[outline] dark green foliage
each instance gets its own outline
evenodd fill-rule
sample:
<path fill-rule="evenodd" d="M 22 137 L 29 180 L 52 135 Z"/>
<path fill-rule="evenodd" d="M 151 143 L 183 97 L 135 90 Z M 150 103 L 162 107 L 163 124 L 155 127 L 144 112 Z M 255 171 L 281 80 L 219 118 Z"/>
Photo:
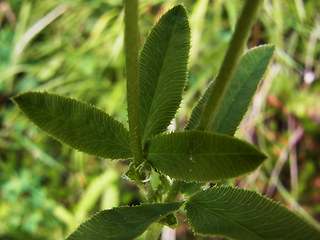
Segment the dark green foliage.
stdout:
<path fill-rule="evenodd" d="M 215 134 L 207 132 L 195 131 L 186 131 L 184 132 L 177 132 L 170 134 L 157 136 L 149 142 L 146 152 L 146 159 L 159 171 L 173 178 L 189 182 L 198 182 L 213 181 L 235 177 L 253 170 L 257 168 L 267 157 L 254 147 L 245 142 L 225 135 Z"/>
<path fill-rule="evenodd" d="M 142 234 L 150 224 L 164 217 L 170 213 L 179 209 L 182 203 L 174 202 L 175 203 L 153 204 L 143 204 L 138 206 L 130 207 L 129 206 L 116 208 L 104 211 L 98 213 L 85 223 L 81 224 L 79 228 L 66 239 L 69 240 L 123 240 L 132 239 Z"/>
<path fill-rule="evenodd" d="M 250 104 L 256 90 L 268 66 L 274 50 L 274 46 L 263 45 L 252 49 L 245 53 L 235 71 L 235 74 L 230 86 L 214 120 L 209 131 L 226 134 L 233 136 L 238 127 Z M 213 81 L 209 86 L 201 99 L 194 109 L 187 125 L 185 129 L 193 129 L 197 128 L 203 109 L 209 94 L 213 87 L 215 82 Z"/>
<path fill-rule="evenodd" d="M 190 45 L 190 29 L 186 11 L 180 4 L 166 13 L 159 21 L 150 33 L 142 50 L 140 56 L 140 70 L 139 74 L 140 80 L 140 104 L 142 139 L 142 143 L 146 142 L 150 137 L 165 131 L 173 118 L 180 104 L 182 97 L 182 92 L 186 82 L 187 76 L 187 68 Z"/>
<path fill-rule="evenodd" d="M 99 212 L 73 232 L 67 240 L 107 239 L 120 240 L 137 238 L 148 228 L 146 239 L 157 239 L 164 224 L 174 228 L 177 222 L 175 216 L 183 203 L 175 202 L 180 190 L 187 195 L 198 192 L 186 200 L 185 207 L 187 219 L 195 233 L 207 235 L 219 235 L 239 239 L 319 239 L 320 232 L 299 217 L 282 206 L 254 192 L 230 187 L 215 187 L 202 191 L 200 187 L 209 181 L 218 181 L 239 176 L 257 169 L 267 157 L 255 147 L 244 141 L 232 137 L 246 112 L 274 51 L 274 46 L 263 46 L 252 49 L 240 59 L 247 35 L 253 20 L 261 0 L 253 4 L 246 2 L 241 18 L 243 24 L 236 28 L 235 35 L 240 36 L 241 44 L 237 44 L 237 38 L 232 39 L 227 56 L 232 64 L 223 66 L 218 76 L 219 82 L 212 82 L 194 110 L 185 131 L 164 134 L 180 105 L 187 76 L 187 70 L 190 45 L 190 29 L 186 11 L 182 5 L 175 6 L 165 14 L 151 31 L 141 52 L 139 59 L 139 82 L 137 75 L 137 61 L 127 61 L 127 76 L 133 76 L 127 86 L 129 99 L 128 109 L 130 132 L 119 122 L 104 112 L 94 107 L 70 98 L 44 92 L 29 92 L 18 95 L 12 99 L 33 123 L 51 136 L 73 148 L 98 157 L 114 159 L 133 158 L 126 175 L 143 190 L 146 202 L 150 203 L 132 207 L 127 206 Z M 128 37 L 130 31 L 125 27 L 126 55 L 130 52 L 130 39 L 135 42 L 131 45 L 137 47 L 136 39 L 138 30 L 131 28 L 132 38 Z M 125 8 L 126 16 L 131 16 L 136 20 L 138 8 L 131 9 Z M 125 6 L 131 1 L 132 6 L 138 7 L 136 0 L 125 0 Z M 189 182 L 200 182 L 201 184 L 185 184 Z M 247 18 L 245 10 L 251 13 Z M 134 52 L 132 59 L 138 59 Z M 127 17 L 125 23 L 131 22 Z M 169 176 L 173 182 L 169 184 Z M 234 76 L 228 72 L 235 72 Z"/>
<path fill-rule="evenodd" d="M 193 196 L 188 200 L 186 205 L 187 217 L 192 228 L 197 233 L 208 235 L 217 235 L 229 237 L 233 239 L 246 240 L 271 240 L 290 239 L 294 240 L 305 239 L 315 240 L 320 239 L 320 232 L 295 214 L 283 206 L 255 192 L 231 187 L 213 187 L 213 188 L 200 192 Z"/>
<path fill-rule="evenodd" d="M 14 97 L 13 99 L 30 120 L 36 124 L 41 129 L 53 137 L 71 147 L 89 154 L 104 158 L 117 159 L 123 159 L 131 157 L 131 152 L 130 147 L 128 130 L 119 122 L 104 112 L 92 106 L 74 99 L 68 98 L 53 94 L 36 92 L 27 92 Z"/>

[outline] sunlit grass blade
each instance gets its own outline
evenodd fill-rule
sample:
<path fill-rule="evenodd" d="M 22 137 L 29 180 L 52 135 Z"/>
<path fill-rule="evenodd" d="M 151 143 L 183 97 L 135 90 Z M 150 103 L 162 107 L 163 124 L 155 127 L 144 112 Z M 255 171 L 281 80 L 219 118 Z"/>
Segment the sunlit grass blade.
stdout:
<path fill-rule="evenodd" d="M 320 239 L 320 231 L 309 224 L 297 215 L 281 205 L 255 192 L 231 187 L 215 187 L 198 193 L 191 197 L 186 204 L 187 218 L 194 232 L 200 234 L 229 237 L 233 239 L 246 240 L 270 240 L 283 239 L 298 240 L 302 239 L 315 240 Z"/>
<path fill-rule="evenodd" d="M 75 149 L 98 157 L 114 159 L 123 159 L 131 157 L 131 153 L 128 130 L 119 122 L 104 112 L 88 104 L 72 99 L 53 94 L 37 92 L 28 92 L 19 95 L 13 98 L 14 101 L 32 122 L 42 130 L 59 141 Z"/>
<path fill-rule="evenodd" d="M 266 45 L 257 47 L 250 50 L 242 57 L 238 66 L 237 67 L 229 89 L 227 93 L 209 130 L 215 132 L 231 135 L 232 136 L 235 132 L 243 117 L 247 111 L 256 90 L 267 68 L 274 51 L 274 47 L 269 45 Z M 201 115 L 209 93 L 214 86 L 214 82 L 212 82 L 205 93 L 196 106 L 193 111 L 187 126 L 186 129 L 193 129 L 197 127 Z"/>
<path fill-rule="evenodd" d="M 213 181 L 235 177 L 254 170 L 266 159 L 265 155 L 257 150 L 254 146 L 235 138 L 225 135 L 199 131 L 188 131 L 184 132 L 177 132 L 170 134 L 160 135 L 150 140 L 146 149 L 146 158 L 152 165 L 156 169 L 172 178 L 189 182 L 200 182 Z"/>
<path fill-rule="evenodd" d="M 146 142 L 150 137 L 165 131 L 170 122 L 174 116 L 180 104 L 182 98 L 182 94 L 187 78 L 187 68 L 190 45 L 190 30 L 186 11 L 183 6 L 179 5 L 173 8 L 166 13 L 162 17 L 156 25 L 151 31 L 141 52 L 140 59 L 140 70 L 139 74 L 140 80 L 140 103 L 142 142 Z"/>
<path fill-rule="evenodd" d="M 169 214 L 179 209 L 182 204 L 183 203 L 175 202 L 174 203 L 158 204 L 147 204 L 131 207 L 120 207 L 100 212 L 87 221 L 81 224 L 79 228 L 66 239 L 68 240 L 122 240 L 133 239 L 139 236 L 147 229 L 150 224 L 159 220 Z"/>

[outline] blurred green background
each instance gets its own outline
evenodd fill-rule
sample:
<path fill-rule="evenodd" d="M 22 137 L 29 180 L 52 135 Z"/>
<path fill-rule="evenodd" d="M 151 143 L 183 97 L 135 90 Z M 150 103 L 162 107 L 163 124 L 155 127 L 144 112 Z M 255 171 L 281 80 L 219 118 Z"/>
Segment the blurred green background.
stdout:
<path fill-rule="evenodd" d="M 125 204 L 138 204 L 140 200 L 137 188 L 122 178 L 127 163 L 98 159 L 72 150 L 49 138 L 24 117 L 13 104 L 10 97 L 27 90 L 44 90 L 83 100 L 96 105 L 127 125 L 123 41 L 123 11 L 122 0 L 1 0 L 0 5 L 0 239 L 63 239 L 82 222 L 97 211 Z M 320 218 L 320 7 L 320 1 L 291 0 L 287 1 L 265 0 L 248 44 L 248 48 L 265 43 L 275 44 L 276 48 L 273 60 L 249 111 L 236 135 L 253 143 L 269 155 L 269 160 L 256 172 L 229 182 L 244 188 L 257 190 L 296 211 L 313 224 L 319 226 Z M 243 1 L 203 0 L 183 0 L 189 13 L 192 36 L 189 79 L 183 102 L 176 118 L 176 128 L 182 130 L 197 99 L 217 73 L 235 25 Z M 162 13 L 181 1 L 140 0 L 140 19 L 141 45 L 145 40 L 149 30 Z M 176 232 L 176 239 L 217 239 L 202 237 L 194 237 L 181 216 L 181 225 Z"/>

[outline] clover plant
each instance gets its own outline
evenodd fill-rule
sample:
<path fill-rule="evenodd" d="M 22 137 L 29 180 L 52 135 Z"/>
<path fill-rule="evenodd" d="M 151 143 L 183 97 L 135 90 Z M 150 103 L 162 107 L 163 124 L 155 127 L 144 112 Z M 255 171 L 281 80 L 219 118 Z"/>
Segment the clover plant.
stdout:
<path fill-rule="evenodd" d="M 176 215 L 185 211 L 187 220 L 194 234 L 217 236 L 222 236 L 233 239 L 291 239 L 320 239 L 320 233 L 318 229 L 285 207 L 253 191 L 222 185 L 205 188 L 200 186 L 239 176 L 257 169 L 267 157 L 254 146 L 233 136 L 248 108 L 255 92 L 267 68 L 274 51 L 274 46 L 264 45 L 251 49 L 243 55 L 243 50 L 262 0 L 247 0 L 237 23 L 234 34 L 219 72 L 195 107 L 184 131 L 167 132 L 167 128 L 178 110 L 186 86 L 190 45 L 190 29 L 186 9 L 181 5 L 175 6 L 163 15 L 151 31 L 139 55 L 138 0 L 125 0 L 125 40 L 128 112 L 129 130 L 120 122 L 98 108 L 81 101 L 45 92 L 25 92 L 12 99 L 31 121 L 49 135 L 72 148 L 97 157 L 113 160 L 132 159 L 125 176 L 140 187 L 145 198 L 144 202 L 137 206 L 123 206 L 99 212 L 78 227 L 67 239 L 72 240 L 135 239 L 145 232 L 146 240 L 158 239 L 163 226 L 167 225 L 173 228 L 177 226 Z M 158 178 L 157 184 L 148 179 Z"/>

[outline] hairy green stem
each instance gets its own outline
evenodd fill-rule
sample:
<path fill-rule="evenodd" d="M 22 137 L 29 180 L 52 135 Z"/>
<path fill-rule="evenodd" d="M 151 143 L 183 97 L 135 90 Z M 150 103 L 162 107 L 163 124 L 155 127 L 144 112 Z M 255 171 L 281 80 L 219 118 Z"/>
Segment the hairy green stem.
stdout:
<path fill-rule="evenodd" d="M 130 138 L 132 149 L 133 158 L 137 166 L 143 162 L 143 154 L 141 141 L 140 120 L 139 111 L 138 109 L 140 105 L 139 102 L 139 95 L 140 91 L 139 84 L 139 71 L 138 73 L 139 65 L 138 57 L 139 49 L 139 38 L 138 15 L 138 0 L 124 0 L 125 12 L 125 41 L 126 63 L 127 87 L 127 102 L 128 118 L 129 126 Z"/>
<path fill-rule="evenodd" d="M 165 198 L 164 202 L 171 202 L 176 201 L 176 199 L 182 187 L 183 183 L 182 181 L 173 181 L 173 182 L 169 191 L 166 198 Z M 149 240 L 157 240 L 162 231 L 164 225 L 160 223 L 153 223 L 148 229 L 145 240 L 146 239 Z"/>
<path fill-rule="evenodd" d="M 139 109 L 140 103 L 139 65 L 139 60 L 138 56 L 139 52 L 139 38 L 138 15 L 138 0 L 124 0 L 125 14 L 125 42 L 126 64 L 127 86 L 127 105 L 129 128 L 130 138 L 133 157 L 135 166 L 142 164 L 144 160 L 143 155 L 141 136 L 140 121 Z M 161 232 L 163 225 L 155 223 L 148 229 L 147 235 L 147 239 L 156 240 Z M 143 192 L 148 202 L 152 202 L 154 196 L 154 192 L 151 186 L 145 187 L 139 180 L 135 180 L 136 183 Z"/>
<path fill-rule="evenodd" d="M 176 199 L 183 185 L 183 182 L 182 181 L 174 180 L 172 184 L 165 200 L 165 202 L 171 202 L 176 201 Z"/>
<path fill-rule="evenodd" d="M 150 224 L 152 225 L 148 228 L 145 239 L 148 240 L 158 240 L 161 233 L 164 225 L 156 222 L 152 224 Z"/>
<path fill-rule="evenodd" d="M 203 130 L 208 130 L 213 122 L 216 115 L 218 111 L 222 101 L 229 87 L 235 71 L 235 69 L 243 53 L 244 48 L 249 36 L 252 27 L 254 23 L 260 6 L 263 0 L 247 0 L 241 14 L 236 26 L 235 31 L 224 59 L 218 75 L 216 79 L 212 90 L 209 96 L 207 101 L 199 123 L 198 129 Z"/>

